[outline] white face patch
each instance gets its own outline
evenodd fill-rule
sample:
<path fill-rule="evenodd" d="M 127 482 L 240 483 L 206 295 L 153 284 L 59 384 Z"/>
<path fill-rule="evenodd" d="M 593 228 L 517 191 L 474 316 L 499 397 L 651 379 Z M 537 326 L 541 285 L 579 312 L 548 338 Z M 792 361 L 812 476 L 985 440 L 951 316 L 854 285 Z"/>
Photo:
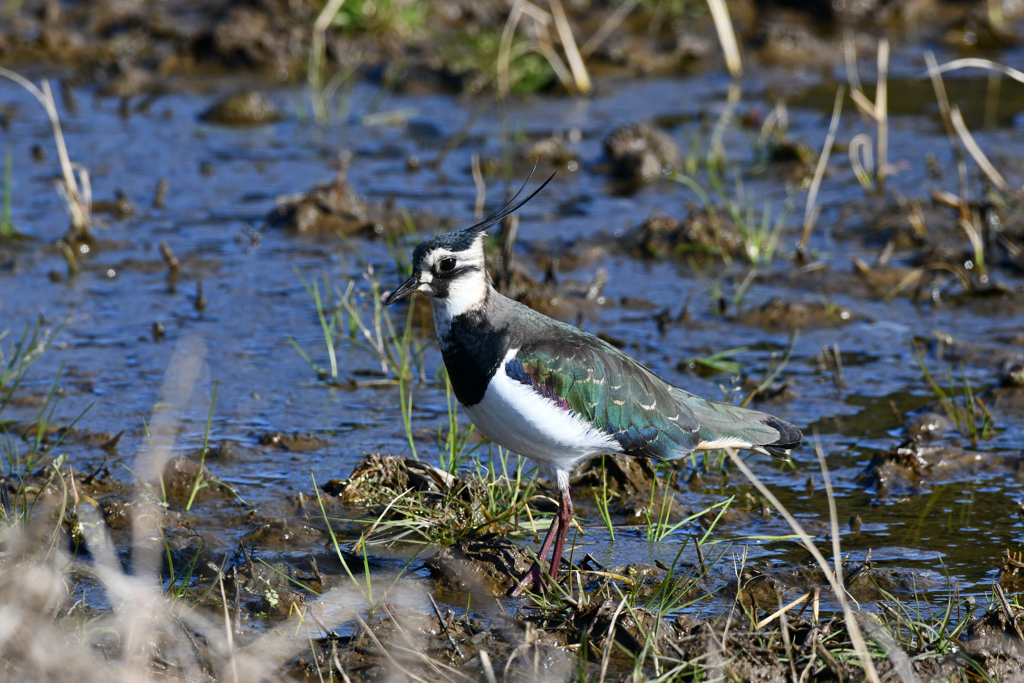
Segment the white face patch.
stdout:
<path fill-rule="evenodd" d="M 482 234 L 469 249 L 459 252 L 454 252 L 441 248 L 436 249 L 425 255 L 417 276 L 421 283 L 419 290 L 425 293 L 431 300 L 437 333 L 443 339 L 449 331 L 451 319 L 457 316 L 476 309 L 483 305 L 486 298 L 489 285 L 485 268 L 485 259 L 483 249 L 484 236 Z M 433 293 L 435 284 L 442 276 L 434 273 L 435 265 L 445 258 L 456 258 L 455 272 L 467 266 L 476 266 L 476 269 L 461 273 L 452 279 L 446 279 L 446 297 L 435 297 Z"/>

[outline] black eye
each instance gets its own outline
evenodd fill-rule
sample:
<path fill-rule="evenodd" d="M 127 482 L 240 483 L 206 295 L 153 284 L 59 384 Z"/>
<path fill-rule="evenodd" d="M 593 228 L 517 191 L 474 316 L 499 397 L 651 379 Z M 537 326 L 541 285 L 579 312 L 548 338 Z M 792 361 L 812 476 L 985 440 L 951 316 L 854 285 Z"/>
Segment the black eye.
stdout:
<path fill-rule="evenodd" d="M 439 270 L 442 272 L 447 272 L 452 271 L 455 267 L 457 262 L 454 257 L 448 257 L 443 259 L 439 263 Z"/>

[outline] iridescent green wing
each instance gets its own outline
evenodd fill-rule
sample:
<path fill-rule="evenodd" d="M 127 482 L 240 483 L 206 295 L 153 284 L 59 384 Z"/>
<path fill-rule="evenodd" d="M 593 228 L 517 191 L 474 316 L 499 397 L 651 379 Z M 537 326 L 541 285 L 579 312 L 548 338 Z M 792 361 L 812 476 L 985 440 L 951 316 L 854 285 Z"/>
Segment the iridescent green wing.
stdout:
<path fill-rule="evenodd" d="M 573 331 L 565 341 L 545 340 L 524 344 L 513 359 L 506 362 L 505 371 L 509 377 L 529 386 L 541 395 L 551 399 L 555 405 L 576 415 L 596 429 L 613 437 L 626 454 L 663 459 L 676 459 L 692 451 L 699 441 L 699 425 L 692 412 L 672 395 L 670 386 L 641 365 L 610 345 L 566 325 L 562 332 Z"/>

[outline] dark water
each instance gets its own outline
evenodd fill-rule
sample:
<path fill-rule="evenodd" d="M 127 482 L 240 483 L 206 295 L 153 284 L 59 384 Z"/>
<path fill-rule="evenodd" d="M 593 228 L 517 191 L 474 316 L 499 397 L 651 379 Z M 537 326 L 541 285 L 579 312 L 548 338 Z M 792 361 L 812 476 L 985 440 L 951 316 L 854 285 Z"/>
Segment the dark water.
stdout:
<path fill-rule="evenodd" d="M 900 425 L 890 402 L 902 413 L 918 410 L 934 398 L 907 348 L 912 339 L 951 335 L 974 349 L 965 371 L 977 392 L 998 383 L 998 357 L 1014 355 L 1024 324 L 1021 282 L 1011 271 L 992 275 L 1016 293 L 1006 305 L 979 300 L 959 305 L 917 305 L 906 297 L 878 298 L 857 282 L 851 259 L 874 260 L 881 246 L 860 237 L 868 230 L 866 212 L 849 206 L 864 199 L 844 152 L 837 148 L 819 196 L 822 211 L 810 245 L 813 256 L 829 268 L 827 276 L 801 276 L 792 259 L 807 191 L 792 187 L 779 168 L 744 175 L 743 188 L 753 205 L 793 203 L 773 262 L 762 266 L 742 301 L 739 319 L 720 317 L 706 285 L 684 261 L 649 262 L 622 253 L 613 238 L 635 229 L 654 209 L 679 217 L 696 196 L 683 185 L 664 179 L 626 195 L 602 170 L 602 140 L 615 126 L 641 119 L 678 122 L 670 130 L 686 153 L 704 155 L 716 120 L 725 107 L 729 81 L 709 74 L 681 81 L 603 82 L 592 99 L 534 98 L 487 109 L 435 172 L 426 165 L 485 103 L 442 95 L 391 95 L 382 110 L 405 112 L 403 125 L 362 126 L 359 118 L 379 92 L 365 83 L 353 93 L 348 122 L 320 127 L 304 121 L 294 92 L 271 93 L 288 115 L 282 124 L 230 129 L 197 122 L 215 95 L 194 93 L 162 96 L 144 113 L 120 114 L 119 102 L 79 89 L 77 114 L 60 107 L 71 158 L 89 169 L 96 199 L 107 200 L 122 190 L 135 210 L 123 221 L 101 214 L 95 253 L 80 257 L 81 273 L 69 279 L 64 258 L 50 245 L 65 233 L 68 221 L 52 182 L 57 166 L 50 131 L 35 102 L 9 84 L 0 91 L 0 103 L 14 110 L 1 140 L 13 151 L 13 223 L 34 240 L 7 254 L 0 270 L 0 328 L 17 332 L 41 316 L 51 328 L 68 316 L 57 343 L 31 371 L 18 396 L 43 397 L 63 365 L 64 396 L 52 419 L 65 425 L 88 408 L 78 425 L 92 431 L 126 432 L 118 457 L 126 466 L 147 449 L 143 421 L 152 418 L 175 349 L 187 342 L 202 361 L 195 386 L 182 410 L 175 452 L 190 453 L 200 447 L 215 381 L 218 387 L 210 440 L 238 442 L 244 457 L 209 463 L 212 471 L 267 514 L 283 508 L 285 496 L 348 473 L 366 452 L 407 453 L 395 385 L 332 388 L 322 384 L 286 338 L 289 334 L 324 367 L 328 358 L 311 299 L 294 272 L 365 289 L 359 258 L 385 269 L 385 287 L 398 280 L 385 242 L 357 238 L 350 242 L 260 227 L 278 195 L 305 191 L 332 178 L 342 149 L 355 154 L 347 178 L 365 198 L 465 224 L 472 219 L 475 191 L 470 174 L 470 153 L 500 160 L 517 142 L 577 130 L 578 170 L 565 171 L 521 213 L 520 242 L 564 248 L 575 240 L 602 246 L 595 258 L 561 274 L 563 282 L 588 283 L 600 267 L 609 273 L 602 304 L 587 308 L 583 328 L 625 341 L 627 351 L 675 384 L 715 398 L 733 381 L 726 373 L 706 378 L 676 369 L 679 360 L 742 346 L 743 375 L 760 380 L 784 355 L 791 331 L 745 324 L 741 315 L 773 299 L 847 307 L 851 321 L 802 328 L 781 377 L 790 383 L 789 399 L 758 405 L 818 434 L 835 482 L 844 549 L 860 559 L 868 549 L 881 566 L 919 571 L 923 585 L 943 585 L 945 570 L 968 592 L 984 593 L 1006 548 L 1016 548 L 1023 532 L 1016 504 L 1024 495 L 1013 471 L 1024 437 L 1021 399 L 994 404 L 997 433 L 974 448 L 975 461 L 939 469 L 914 492 L 883 497 L 854 481 L 874 453 L 900 442 Z M 889 160 L 897 169 L 888 191 L 923 198 L 931 188 L 957 189 L 950 146 L 913 57 L 895 65 Z M 824 139 L 834 90 L 819 77 L 774 71 L 747 75 L 736 115 L 770 111 L 778 94 L 789 94 L 790 134 L 818 152 Z M 805 446 L 789 468 L 755 457 L 748 462 L 813 534 L 824 534 L 829 513 L 814 450 Z M 996 158 L 1024 158 L 1023 122 L 1009 113 L 1021 99 L 1020 87 L 1005 80 L 993 127 L 986 129 L 976 101 L 989 82 L 984 75 L 948 87 L 963 103 L 979 144 Z M 671 561 L 689 530 L 650 544 L 643 526 L 622 525 L 612 543 L 596 514 L 584 516 L 586 550 L 602 561 Z M 753 516 L 724 526 L 721 542 L 749 540 L 751 558 L 801 559 L 805 553 L 791 542 L 749 538 L 790 533 L 782 518 Z M 414 429 L 433 430 L 446 415 L 444 388 L 432 382 L 414 386 Z M 366 379 L 381 367 L 371 354 L 346 339 L 337 348 L 341 377 Z M 723 141 L 730 162 L 751 170 L 758 129 L 729 126 Z M 199 508 L 192 513 L 195 524 L 230 548 L 250 529 Z M 683 505 L 696 510 L 752 489 L 736 476 L 699 493 L 677 494 Z M 308 450 L 288 452 L 258 444 L 259 435 L 273 430 L 311 434 L 318 439 Z M 749 270 L 738 261 L 706 273 L 730 298 Z M 821 350 L 838 343 L 844 360 L 846 384 L 836 389 Z M 660 334 L 653 315 L 666 307 L 676 313 L 688 302 L 691 320 Z M 870 130 L 847 102 L 837 141 Z M 4 418 L 32 422 L 40 404 L 28 399 L 8 408 Z M 164 239 L 183 264 L 175 277 L 169 276 L 157 247 Z M 97 462 L 103 453 L 71 444 L 72 464 Z M 159 178 L 170 181 L 166 209 L 149 208 Z M 428 337 L 423 368 L 430 378 L 441 359 Z M 505 185 L 489 177 L 488 207 L 504 196 Z M 926 153 L 946 170 L 940 179 L 926 174 Z M 417 443 L 421 457 L 437 458 L 429 438 Z M 946 361 L 927 358 L 936 374 L 945 375 Z M 154 342 L 153 323 L 162 323 L 167 336 Z M 854 514 L 863 520 L 856 535 L 846 525 Z M 419 171 L 406 170 L 410 155 L 424 162 Z M 33 161 L 34 145 L 46 148 L 46 160 Z M 200 280 L 207 307 L 194 306 Z M 130 482 L 128 469 L 113 467 L 114 476 Z M 520 262 L 533 268 L 524 245 Z"/>

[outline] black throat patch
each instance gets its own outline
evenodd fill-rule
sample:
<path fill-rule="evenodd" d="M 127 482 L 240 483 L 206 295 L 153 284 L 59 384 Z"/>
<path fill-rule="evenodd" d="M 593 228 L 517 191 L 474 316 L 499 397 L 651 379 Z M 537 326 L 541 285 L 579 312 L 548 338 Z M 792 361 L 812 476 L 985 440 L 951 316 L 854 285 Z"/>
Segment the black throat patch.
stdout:
<path fill-rule="evenodd" d="M 454 317 L 451 321 L 449 333 L 439 342 L 443 358 L 455 394 L 460 403 L 467 407 L 475 405 L 483 399 L 489 383 L 509 350 L 509 335 L 507 325 L 497 326 L 486 318 L 486 305 L 477 310 Z"/>

